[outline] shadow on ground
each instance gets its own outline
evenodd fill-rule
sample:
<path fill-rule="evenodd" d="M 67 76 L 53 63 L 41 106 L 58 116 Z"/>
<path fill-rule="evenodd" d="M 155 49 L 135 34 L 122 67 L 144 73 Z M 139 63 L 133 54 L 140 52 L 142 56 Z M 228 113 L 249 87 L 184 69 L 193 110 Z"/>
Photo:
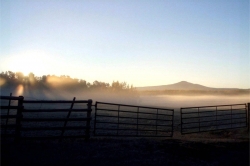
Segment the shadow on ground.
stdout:
<path fill-rule="evenodd" d="M 232 165 L 249 166 L 249 140 L 221 141 L 195 141 L 176 139 L 129 138 L 124 139 L 108 138 L 93 138 L 88 141 L 80 140 L 63 140 L 62 142 L 54 141 L 22 141 L 17 144 L 2 140 L 1 145 L 1 165 L 3 166 L 7 165 L 11 166 L 20 165 L 82 165 L 132 165 L 186 165 Z"/>

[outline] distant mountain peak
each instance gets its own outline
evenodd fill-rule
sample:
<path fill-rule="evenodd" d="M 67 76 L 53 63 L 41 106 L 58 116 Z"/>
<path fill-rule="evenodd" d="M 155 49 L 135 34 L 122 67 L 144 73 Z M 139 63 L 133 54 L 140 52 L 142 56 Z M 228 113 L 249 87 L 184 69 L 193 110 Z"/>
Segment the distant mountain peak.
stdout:
<path fill-rule="evenodd" d="M 194 84 L 186 81 L 185 81 L 181 81 L 179 82 L 174 84 Z"/>
<path fill-rule="evenodd" d="M 179 81 L 181 82 L 177 82 L 180 83 L 190 83 L 186 81 Z"/>
<path fill-rule="evenodd" d="M 181 81 L 174 84 L 187 84 L 198 85 L 200 84 L 196 84 L 186 81 Z"/>
<path fill-rule="evenodd" d="M 210 90 L 208 91 L 213 90 L 235 90 L 239 88 L 216 88 L 208 87 L 198 84 L 191 83 L 187 81 L 181 81 L 173 84 L 166 85 L 154 86 L 141 87 L 137 87 L 136 86 L 137 90 L 142 90 L 142 91 L 146 90 L 147 92 L 147 90 L 151 91 L 160 90 L 160 91 L 165 90 L 207 90 L 205 91 Z"/>
<path fill-rule="evenodd" d="M 156 86 L 140 87 L 136 88 L 139 90 L 210 90 L 211 88 L 201 85 L 197 84 L 195 84 L 185 81 L 180 81 L 180 82 L 172 84 L 166 85 Z"/>

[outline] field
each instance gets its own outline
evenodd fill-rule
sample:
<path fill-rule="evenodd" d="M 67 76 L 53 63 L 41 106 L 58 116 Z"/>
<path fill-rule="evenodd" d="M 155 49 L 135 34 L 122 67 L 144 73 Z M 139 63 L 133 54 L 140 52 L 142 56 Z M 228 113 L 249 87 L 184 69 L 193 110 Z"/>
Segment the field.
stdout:
<path fill-rule="evenodd" d="M 172 99 L 167 96 L 158 96 L 158 100 L 156 100 L 157 96 L 151 98 L 148 96 L 143 96 L 138 103 L 145 106 L 161 106 L 167 109 L 166 105 L 170 104 L 170 108 L 175 108 L 174 119 L 174 134 L 172 138 L 166 137 L 157 138 L 129 137 L 116 137 L 94 136 L 93 131 L 94 121 L 91 122 L 91 136 L 89 142 L 82 139 L 65 139 L 61 141 L 55 140 L 40 141 L 24 140 L 17 144 L 4 139 L 1 140 L 1 161 L 2 165 L 243 165 L 249 165 L 249 131 L 245 128 L 198 133 L 181 135 L 180 130 L 180 112 L 176 107 L 181 103 L 185 103 L 180 106 L 196 106 L 207 105 L 244 103 L 249 102 L 248 98 L 234 98 L 229 101 L 227 96 L 224 100 L 221 98 L 206 100 L 203 98 L 180 98 L 180 96 Z M 149 122 L 145 121 L 145 123 L 150 123 L 154 126 L 156 122 Z M 39 108 L 46 108 L 46 105 L 40 105 Z M 49 116 L 45 113 L 36 116 Z M 94 118 L 95 111 L 93 108 L 92 117 Z M 83 116 L 77 113 L 72 116 Z M 68 116 L 65 113 L 59 116 Z M 61 122 L 55 125 L 62 126 Z M 49 117 L 57 115 L 52 113 Z M 124 114 L 124 116 L 134 116 L 132 115 Z M 36 134 L 44 134 L 38 131 Z M 35 123 L 39 126 L 42 123 Z M 113 113 L 115 117 L 118 113 Z M 35 125 L 26 123 L 26 125 Z M 33 133 L 24 133 L 27 134 L 35 134 Z M 220 103 L 216 103 L 218 99 Z M 70 105 L 65 106 L 70 108 Z M 121 110 L 126 109 L 121 107 Z M 34 116 L 33 114 L 28 116 Z M 52 134 L 47 132 L 46 134 Z M 44 125 L 49 125 L 45 123 Z M 60 135 L 60 130 L 58 134 Z"/>
<path fill-rule="evenodd" d="M 175 95 L 145 95 L 140 96 L 139 100 L 138 100 L 137 104 L 142 105 L 146 105 L 162 107 L 166 108 L 174 108 L 176 112 L 177 111 L 182 107 L 190 107 L 201 106 L 216 105 L 237 104 L 242 103 L 246 103 L 250 102 L 250 94 L 248 95 L 234 95 L 230 96 L 226 95 L 199 95 L 195 96 Z"/>
<path fill-rule="evenodd" d="M 18 144 L 2 142 L 1 153 L 1 159 L 2 165 L 8 165 L 12 166 L 17 165 L 94 165 L 191 165 L 234 165 L 249 166 L 249 140 L 234 139 L 232 133 L 226 132 L 228 138 L 225 138 L 226 135 L 220 135 L 219 133 L 211 139 L 202 135 L 201 137 L 193 136 L 185 137 L 185 139 L 168 139 L 164 138 L 160 139 L 146 138 L 121 138 L 117 139 L 113 138 L 92 138 L 88 141 L 80 140 L 65 140 L 61 142 L 55 141 L 24 141 Z"/>

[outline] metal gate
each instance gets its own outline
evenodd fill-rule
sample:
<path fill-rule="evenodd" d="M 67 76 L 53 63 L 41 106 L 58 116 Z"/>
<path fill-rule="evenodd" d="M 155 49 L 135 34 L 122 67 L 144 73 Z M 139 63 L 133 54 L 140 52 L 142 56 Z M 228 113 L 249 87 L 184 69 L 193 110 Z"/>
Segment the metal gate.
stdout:
<path fill-rule="evenodd" d="M 221 105 L 211 106 L 193 107 L 189 107 L 181 108 L 180 112 L 181 116 L 181 134 L 195 133 L 208 131 L 212 131 L 226 129 L 240 128 L 247 127 L 247 108 L 246 104 L 235 104 L 231 105 Z"/>
<path fill-rule="evenodd" d="M 148 107 L 136 106 L 132 105 L 116 104 L 112 103 L 96 102 L 95 107 L 94 136 L 124 136 L 129 137 L 127 136 L 136 137 L 173 137 L 173 131 L 174 109 L 168 109 Z"/>

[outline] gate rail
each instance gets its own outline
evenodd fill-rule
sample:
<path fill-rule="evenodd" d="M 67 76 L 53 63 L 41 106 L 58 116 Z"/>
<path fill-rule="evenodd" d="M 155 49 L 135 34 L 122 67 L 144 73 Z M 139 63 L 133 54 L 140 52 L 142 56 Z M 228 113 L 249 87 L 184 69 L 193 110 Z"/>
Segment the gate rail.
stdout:
<path fill-rule="evenodd" d="M 1 121 L 1 128 L 0 126 L 1 132 L 1 137 L 6 138 L 14 138 L 16 141 L 19 140 L 20 136 L 21 123 L 20 119 L 22 118 L 22 114 L 21 113 L 23 109 L 23 107 L 22 103 L 24 98 L 22 96 L 16 97 L 12 96 L 12 94 L 9 95 L 11 96 L 0 96 L 1 102 L 0 107 L 1 113 L 0 117 Z M 2 101 L 6 101 L 7 102 L 6 104 Z M 14 106 L 13 104 L 12 102 L 14 102 Z"/>
<path fill-rule="evenodd" d="M 61 140 L 63 138 L 81 138 L 90 139 L 90 128 L 91 114 L 91 110 L 92 100 L 77 100 L 76 101 L 74 97 L 73 100 L 34 100 L 24 100 L 23 102 L 25 106 L 22 112 L 23 113 L 22 124 L 22 129 L 23 133 L 26 132 L 44 131 L 44 136 L 21 136 L 25 139 L 48 139 L 52 138 L 53 139 L 57 138 Z M 35 108 L 26 108 L 26 104 L 36 104 L 34 105 L 43 104 L 47 104 L 51 105 L 56 104 L 70 104 L 70 108 L 50 108 L 40 109 L 36 106 Z M 86 104 L 85 108 L 82 107 L 78 108 L 73 108 L 76 103 L 81 104 Z M 78 134 L 65 134 L 66 131 L 73 131 L 71 130 L 78 131 Z M 51 117 L 46 117 L 40 116 L 36 117 L 36 114 L 42 115 L 43 114 L 52 114 Z M 47 133 L 52 133 L 58 131 L 60 132 L 56 135 L 51 135 Z M 33 123 L 33 125 L 24 126 L 26 123 Z M 40 125 L 45 122 L 51 126 L 46 125 L 46 126 Z M 74 114 L 81 114 L 81 117 L 74 116 Z M 77 124 L 69 125 L 74 122 L 79 123 Z M 56 123 L 60 123 L 60 126 L 56 125 Z M 84 134 L 81 133 L 84 132 Z"/>
<path fill-rule="evenodd" d="M 90 126 L 94 123 L 94 136 L 149 137 L 173 137 L 174 113 L 174 109 L 170 109 L 130 105 L 99 102 L 92 106 L 92 101 L 93 100 L 82 100 L 64 101 L 56 100 L 52 101 L 44 100 L 24 100 L 24 96 L 15 97 L 10 94 L 10 96 L 0 96 L 1 101 L 0 110 L 1 108 L 0 114 L 1 124 L 0 128 L 1 132 L 1 137 L 6 138 L 8 137 L 13 138 L 17 141 L 21 139 L 30 139 L 57 138 L 61 140 L 63 138 L 73 138 L 71 137 L 90 139 Z M 245 104 L 220 105 L 210 106 L 190 107 L 180 108 L 181 123 L 181 134 L 185 134 L 202 132 L 229 129 L 248 127 L 249 132 L 249 121 L 250 103 Z M 62 105 L 66 103 L 72 106 L 65 108 L 51 107 L 51 105 L 56 104 Z M 92 107 L 95 106 L 95 119 L 93 122 L 91 116 Z M 41 104 L 48 104 L 50 108 L 40 108 Z M 34 104 L 34 107 L 25 107 L 29 104 Z M 86 107 L 76 107 L 82 104 Z M 33 132 L 32 135 L 28 135 L 27 132 Z M 72 135 L 72 130 L 77 132 Z M 42 137 L 35 133 L 39 134 L 43 133 Z"/>
<path fill-rule="evenodd" d="M 0 114 L 1 122 L 1 137 L 9 137 L 14 138 L 17 142 L 21 139 L 50 139 L 75 138 L 81 138 L 90 139 L 90 126 L 92 106 L 92 100 L 77 100 L 73 99 L 73 101 L 67 100 L 24 100 L 23 96 L 16 97 L 10 96 L 0 96 L 1 102 L 1 115 Z M 59 105 L 65 104 L 71 104 L 70 108 L 51 108 L 51 105 L 56 104 L 61 104 Z M 73 108 L 75 103 L 84 104 L 85 108 L 81 107 L 77 109 Z M 43 109 L 38 107 L 42 104 L 49 104 L 50 108 L 45 108 Z M 15 106 L 11 106 L 11 101 L 17 101 Z M 36 105 L 32 108 L 28 107 L 27 104 L 31 104 Z M 72 130 L 78 131 L 76 134 L 72 134 Z M 70 131 L 69 134 L 65 134 L 66 131 Z M 77 122 L 69 125 L 68 124 L 72 122 Z M 74 116 L 73 112 L 78 115 Z M 77 117 L 81 114 L 82 117 Z M 38 133 L 41 136 L 37 136 Z M 3 104 L 5 100 L 5 104 Z M 6 104 L 7 100 L 8 104 Z M 54 133 L 57 132 L 57 134 Z"/>
<path fill-rule="evenodd" d="M 96 102 L 95 109 L 94 134 L 96 136 L 112 136 L 141 137 L 173 137 L 173 132 L 174 110 L 172 109 L 167 109 L 150 107 L 146 107 L 131 105 L 119 104 L 100 102 Z"/>
<path fill-rule="evenodd" d="M 180 108 L 181 124 L 181 134 L 197 133 L 200 132 L 213 131 L 225 129 L 230 129 L 248 127 L 248 120 L 247 105 L 245 104 L 234 104 L 230 105 L 220 105 L 210 106 L 190 107 Z"/>

